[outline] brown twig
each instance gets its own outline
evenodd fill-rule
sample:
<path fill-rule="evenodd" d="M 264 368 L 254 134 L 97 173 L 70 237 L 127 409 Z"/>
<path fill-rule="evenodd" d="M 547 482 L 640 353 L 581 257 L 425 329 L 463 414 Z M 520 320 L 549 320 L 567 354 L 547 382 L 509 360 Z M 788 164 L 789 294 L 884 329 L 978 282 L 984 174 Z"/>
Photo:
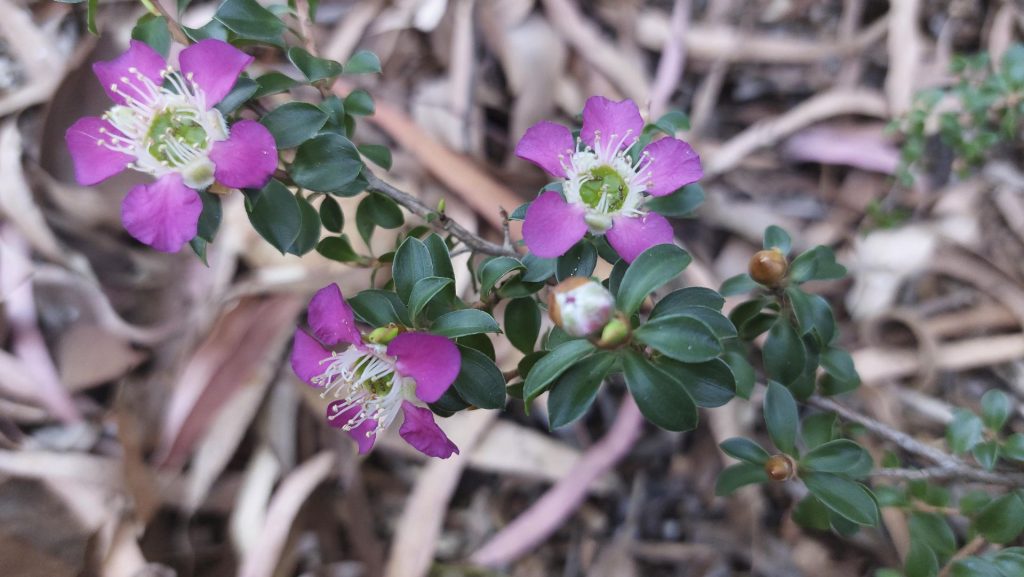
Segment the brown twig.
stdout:
<path fill-rule="evenodd" d="M 175 42 L 186 46 L 191 44 L 191 40 L 184 32 L 176 18 L 174 18 L 164 6 L 161 0 L 155 0 L 151 3 L 165 20 L 170 33 Z"/>

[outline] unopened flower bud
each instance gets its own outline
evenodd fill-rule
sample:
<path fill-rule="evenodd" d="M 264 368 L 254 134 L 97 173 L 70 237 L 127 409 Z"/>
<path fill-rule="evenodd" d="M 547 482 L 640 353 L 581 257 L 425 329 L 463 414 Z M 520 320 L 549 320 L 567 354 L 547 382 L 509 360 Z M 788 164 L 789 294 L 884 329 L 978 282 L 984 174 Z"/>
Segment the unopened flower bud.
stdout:
<path fill-rule="evenodd" d="M 614 314 L 614 298 L 608 290 L 599 283 L 582 277 L 573 277 L 564 281 L 552 289 L 548 298 L 549 315 L 554 323 L 571 336 L 578 337 L 590 336 L 605 327 Z"/>
<path fill-rule="evenodd" d="M 749 274 L 756 282 L 769 287 L 776 287 L 780 285 L 785 277 L 788 270 L 788 263 L 784 254 L 777 248 L 762 250 L 754 254 L 749 263 Z"/>
<path fill-rule="evenodd" d="M 796 475 L 796 467 L 792 458 L 784 454 L 778 454 L 769 458 L 765 463 L 764 468 L 767 475 L 771 480 L 780 482 L 793 479 Z"/>
<path fill-rule="evenodd" d="M 368 341 L 374 344 L 388 344 L 396 337 L 397 337 L 400 331 L 398 326 L 392 325 L 376 328 L 367 337 Z"/>
<path fill-rule="evenodd" d="M 631 328 L 627 320 L 621 317 L 614 319 L 605 325 L 601 333 L 601 337 L 598 342 L 598 346 L 604 348 L 614 348 L 626 342 L 629 338 L 631 332 Z"/>

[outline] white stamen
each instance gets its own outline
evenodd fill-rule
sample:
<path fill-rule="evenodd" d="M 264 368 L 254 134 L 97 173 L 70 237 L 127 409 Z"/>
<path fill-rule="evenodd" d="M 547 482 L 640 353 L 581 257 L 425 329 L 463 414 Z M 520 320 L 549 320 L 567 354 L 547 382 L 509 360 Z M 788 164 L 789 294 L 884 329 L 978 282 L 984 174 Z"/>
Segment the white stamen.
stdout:
<path fill-rule="evenodd" d="M 383 346 L 366 345 L 363 350 L 352 347 L 341 353 L 334 353 L 320 363 L 328 365 L 324 372 L 311 380 L 313 384 L 323 388 L 321 397 L 326 398 L 330 395 L 342 401 L 333 403 L 328 420 L 332 421 L 355 408 L 359 408 L 355 415 L 350 415 L 341 428 L 347 432 L 357 428 L 369 420 L 376 421 L 376 427 L 367 433 L 367 437 L 375 435 L 388 427 L 396 417 L 412 381 L 398 374 L 395 363 L 396 359 L 387 355 Z"/>

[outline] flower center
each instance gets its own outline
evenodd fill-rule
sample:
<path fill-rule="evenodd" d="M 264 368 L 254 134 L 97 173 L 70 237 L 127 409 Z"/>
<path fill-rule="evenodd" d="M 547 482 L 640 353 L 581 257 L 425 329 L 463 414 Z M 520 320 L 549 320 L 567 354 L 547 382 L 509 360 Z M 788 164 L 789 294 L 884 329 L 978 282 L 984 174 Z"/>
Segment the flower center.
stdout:
<path fill-rule="evenodd" d="M 611 166 L 602 165 L 589 170 L 588 179 L 582 182 L 579 192 L 582 202 L 590 208 L 606 214 L 620 211 L 629 193 L 629 188 L 624 177 Z"/>
<path fill-rule="evenodd" d="M 313 378 L 311 383 L 323 389 L 320 397 L 325 398 L 330 395 L 343 401 L 332 404 L 333 413 L 328 419 L 348 418 L 341 428 L 346 431 L 351 431 L 367 421 L 375 421 L 376 427 L 366 435 L 371 436 L 387 428 L 397 415 L 409 380 L 396 372 L 396 358 L 386 355 L 386 346 L 365 344 L 363 349 L 352 347 L 341 353 L 334 353 L 321 363 L 328 365 L 324 373 Z"/>
<path fill-rule="evenodd" d="M 152 156 L 159 161 L 173 167 L 179 167 L 187 163 L 189 152 L 205 150 L 208 144 L 207 132 L 197 118 L 196 111 L 188 108 L 165 109 L 157 114 L 153 119 L 146 137 L 148 144 L 147 149 Z"/>

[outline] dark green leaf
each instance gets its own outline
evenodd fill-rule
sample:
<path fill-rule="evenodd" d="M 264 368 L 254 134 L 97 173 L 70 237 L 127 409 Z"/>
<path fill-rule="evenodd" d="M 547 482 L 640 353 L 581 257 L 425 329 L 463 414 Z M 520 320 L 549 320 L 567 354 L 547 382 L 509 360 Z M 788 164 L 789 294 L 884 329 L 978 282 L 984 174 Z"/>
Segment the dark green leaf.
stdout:
<path fill-rule="evenodd" d="M 728 467 L 721 472 L 716 482 L 715 493 L 718 496 L 726 496 L 730 495 L 738 489 L 744 486 L 757 483 L 764 483 L 769 480 L 763 467 L 761 466 L 749 463 L 740 463 Z"/>
<path fill-rule="evenodd" d="M 344 73 L 348 75 L 372 73 L 380 73 L 382 70 L 380 61 L 376 54 L 370 51 L 364 50 L 360 50 L 351 56 L 344 66 Z"/>
<path fill-rule="evenodd" d="M 1017 461 L 1024 461 L 1024 434 L 1019 433 L 1015 433 L 1008 437 L 1000 452 L 1007 458 Z"/>
<path fill-rule="evenodd" d="M 167 22 L 165 18 L 152 14 L 145 14 L 138 21 L 132 31 L 131 36 L 133 39 L 142 41 L 166 58 L 168 54 L 171 42 L 170 34 L 167 26 Z"/>
<path fill-rule="evenodd" d="M 1015 576 L 1008 576 L 1001 573 L 997 565 L 993 561 L 978 557 L 970 557 L 956 561 L 953 565 L 953 569 L 951 573 L 951 577 L 1017 577 Z"/>
<path fill-rule="evenodd" d="M 728 365 L 720 359 L 713 359 L 707 362 L 695 363 L 682 363 L 666 358 L 660 358 L 655 364 L 681 384 L 699 407 L 706 408 L 720 407 L 729 402 L 735 395 L 735 378 Z"/>
<path fill-rule="evenodd" d="M 805 446 L 809 449 L 813 449 L 836 439 L 837 433 L 837 418 L 835 413 L 827 412 L 825 413 L 815 413 L 804 418 L 801 424 L 801 431 Z"/>
<path fill-rule="evenodd" d="M 561 281 L 572 276 L 588 277 L 592 274 L 597 263 L 598 253 L 594 245 L 589 242 L 584 241 L 577 244 L 563 255 L 557 258 L 556 273 L 556 280 Z"/>
<path fill-rule="evenodd" d="M 530 253 L 523 257 L 522 261 L 526 268 L 522 278 L 523 282 L 543 282 L 555 274 L 556 263 L 557 259 L 544 259 Z"/>
<path fill-rule="evenodd" d="M 982 509 L 975 520 L 974 526 L 989 542 L 1000 544 L 1009 543 L 1024 531 L 1024 503 L 1018 493 L 1009 493 L 992 501 Z"/>
<path fill-rule="evenodd" d="M 255 79 L 258 87 L 256 91 L 253 95 L 253 98 L 258 98 L 287 91 L 299 83 L 296 80 L 280 72 L 270 72 Z"/>
<path fill-rule="evenodd" d="M 846 392 L 855 388 L 860 385 L 860 378 L 854 365 L 853 360 L 849 353 L 839 348 L 829 347 L 822 352 L 819 357 L 820 364 L 832 381 L 827 387 L 824 381 L 822 387 L 824 394 L 831 395 Z"/>
<path fill-rule="evenodd" d="M 407 326 L 411 325 L 406 305 L 394 292 L 375 289 L 368 289 L 359 293 L 354 297 L 347 299 L 357 316 L 366 324 L 375 327 L 385 326 L 392 323 Z"/>
<path fill-rule="evenodd" d="M 935 552 L 917 539 L 917 535 L 912 534 L 911 545 L 905 561 L 904 569 L 907 577 L 937 577 L 939 569 L 939 562 Z"/>
<path fill-rule="evenodd" d="M 749 439 L 741 437 L 735 437 L 726 440 L 719 445 L 723 452 L 732 457 L 738 460 L 762 466 L 766 463 L 770 456 L 760 445 Z"/>
<path fill-rule="evenodd" d="M 672 314 L 676 310 L 694 306 L 706 307 L 720 312 L 726 300 L 714 290 L 702 287 L 688 287 L 671 292 L 659 300 L 650 314 L 650 318 Z"/>
<path fill-rule="evenodd" d="M 768 377 L 781 383 L 787 385 L 794 383 L 804 372 L 806 363 L 806 352 L 802 341 L 787 319 L 781 317 L 772 324 L 763 348 L 763 361 Z"/>
<path fill-rule="evenodd" d="M 645 208 L 666 216 L 677 218 L 685 217 L 690 215 L 705 201 L 705 193 L 699 184 L 694 183 L 685 186 L 666 196 L 649 198 L 645 203 Z"/>
<path fill-rule="evenodd" d="M 829 280 L 843 278 L 846 274 L 846 269 L 835 261 L 835 253 L 827 247 L 818 246 L 798 256 L 791 264 L 789 268 L 789 278 L 796 283 L 801 283 L 811 280 Z"/>
<path fill-rule="evenodd" d="M 440 294 L 444 289 L 453 284 L 452 279 L 441 277 L 428 276 L 420 279 L 415 283 L 412 289 L 408 305 L 410 317 L 414 322 L 429 302 Z M 472 398 L 464 397 L 472 403 Z"/>
<path fill-rule="evenodd" d="M 830 511 L 816 498 L 812 495 L 809 495 L 797 504 L 793 511 L 792 518 L 801 526 L 810 529 L 821 531 L 828 531 L 831 525 L 830 520 Z"/>
<path fill-rule="evenodd" d="M 537 361 L 532 367 L 525 379 L 524 390 L 525 399 L 527 403 L 531 402 L 551 386 L 558 377 L 573 365 L 590 357 L 596 350 L 595 346 L 588 341 L 580 339 L 565 342 Z"/>
<path fill-rule="evenodd" d="M 1002 430 L 1010 415 L 1012 408 L 1012 404 L 1009 396 L 997 389 L 988 390 L 982 397 L 981 402 L 981 416 L 985 426 L 994 432 L 998 432 Z"/>
<path fill-rule="evenodd" d="M 760 287 L 746 272 L 726 279 L 720 287 L 720 293 L 724 296 L 731 296 L 748 293 Z"/>
<path fill-rule="evenodd" d="M 333 233 L 340 233 L 344 226 L 344 215 L 338 202 L 333 198 L 329 196 L 325 196 L 322 200 L 319 209 L 320 218 L 324 228 Z"/>
<path fill-rule="evenodd" d="M 305 199 L 300 196 L 296 196 L 296 201 L 300 210 L 301 220 L 299 233 L 287 252 L 299 256 L 303 255 L 313 250 L 317 245 L 320 239 L 321 231 L 321 225 L 319 215 L 316 209 Z"/>
<path fill-rule="evenodd" d="M 356 225 L 361 238 L 369 247 L 373 231 L 377 227 L 388 229 L 398 228 L 404 224 L 404 216 L 401 210 L 394 201 L 380 194 L 370 193 L 358 205 L 356 213 Z"/>
<path fill-rule="evenodd" d="M 461 397 L 473 405 L 483 409 L 499 409 L 504 406 L 506 397 L 504 377 L 496 365 L 484 354 L 474 349 L 462 346 L 458 346 L 462 356 L 460 370 L 453 385 Z M 443 279 L 449 282 L 451 279 Z"/>
<path fill-rule="evenodd" d="M 475 309 L 466 309 L 449 312 L 435 319 L 429 330 L 433 333 L 452 338 L 483 333 L 500 333 L 500 328 L 492 316 L 483 311 Z"/>
<path fill-rule="evenodd" d="M 549 427 L 553 429 L 565 426 L 577 420 L 587 412 L 597 395 L 600 386 L 615 361 L 614 355 L 607 353 L 598 353 L 583 363 L 576 364 L 564 372 L 557 380 L 551 389 L 548 399 L 548 409 Z"/>
<path fill-rule="evenodd" d="M 447 246 L 440 236 L 432 233 L 424 239 L 424 243 L 427 247 L 430 253 L 433 269 L 434 276 L 449 278 L 455 280 L 454 271 L 452 266 L 450 254 Z"/>
<path fill-rule="evenodd" d="M 488 259 L 481 264 L 478 270 L 478 276 L 480 283 L 480 291 L 481 297 L 488 297 L 495 285 L 512 272 L 525 270 L 526 267 L 518 260 L 511 257 L 499 256 Z"/>
<path fill-rule="evenodd" d="M 248 216 L 253 227 L 260 235 L 284 255 L 299 235 L 301 226 L 302 217 L 299 205 L 295 197 L 281 182 L 271 179 L 266 186 L 257 193 L 255 200 L 246 203 Z"/>
<path fill-rule="evenodd" d="M 357 147 L 360 152 L 375 164 L 389 171 L 392 164 L 392 157 L 390 149 L 386 146 L 382 145 L 368 144 L 364 144 Z"/>
<path fill-rule="evenodd" d="M 953 555 L 957 549 L 956 537 L 952 529 L 942 515 L 937 513 L 911 512 L 909 519 L 910 530 L 914 538 L 934 551 L 942 558 L 946 559 Z"/>
<path fill-rule="evenodd" d="M 818 446 L 808 452 L 800 461 L 801 467 L 811 471 L 827 473 L 848 473 L 858 467 L 859 463 L 865 456 L 866 450 L 856 443 L 847 439 L 838 439 Z M 870 455 L 866 456 L 870 461 Z"/>
<path fill-rule="evenodd" d="M 339 237 L 327 237 L 321 240 L 316 249 L 321 255 L 329 259 L 344 263 L 357 261 L 361 258 L 352 248 L 346 236 L 343 235 Z"/>
<path fill-rule="evenodd" d="M 780 227 L 772 225 L 765 229 L 764 235 L 763 248 L 765 249 L 778 248 L 784 255 L 788 255 L 792 247 L 792 242 L 788 233 Z"/>
<path fill-rule="evenodd" d="M 683 112 L 676 110 L 672 110 L 662 115 L 657 121 L 648 126 L 654 128 L 670 136 L 675 136 L 678 132 L 690 129 L 690 122 L 688 116 Z"/>
<path fill-rule="evenodd" d="M 717 338 L 723 340 L 737 337 L 737 331 L 731 321 L 718 311 L 704 306 L 689 306 L 687 307 L 677 307 L 672 310 L 670 314 L 657 315 L 657 318 L 666 318 L 670 316 L 683 316 L 692 318 L 701 321 L 710 328 Z M 651 314 L 650 320 L 655 320 L 655 315 Z"/>
<path fill-rule="evenodd" d="M 296 184 L 309 190 L 324 192 L 336 191 L 353 182 L 360 173 L 363 167 L 358 151 L 352 142 L 342 136 L 332 133 L 325 133 L 303 142 L 298 148 L 289 171 Z"/>
<path fill-rule="evenodd" d="M 634 331 L 634 337 L 670 358 L 683 362 L 696 363 L 713 359 L 722 353 L 722 347 L 716 335 L 708 325 L 692 317 L 673 315 L 659 318 L 645 323 Z"/>
<path fill-rule="evenodd" d="M 245 76 L 240 76 L 231 90 L 215 107 L 219 111 L 225 115 L 232 113 L 250 99 L 256 91 L 258 87 L 256 82 Z"/>
<path fill-rule="evenodd" d="M 947 442 L 954 453 L 959 454 L 967 452 L 983 440 L 983 423 L 977 415 L 965 409 L 954 409 L 954 420 L 948 425 L 946 436 Z"/>
<path fill-rule="evenodd" d="M 977 444 L 972 450 L 972 454 L 981 466 L 987 470 L 993 470 L 998 460 L 1000 448 L 997 441 L 987 441 Z"/>
<path fill-rule="evenodd" d="M 288 58 L 303 74 L 309 82 L 315 82 L 335 77 L 342 73 L 342 68 L 341 64 L 335 61 L 314 56 L 300 47 L 294 46 L 288 50 Z"/>
<path fill-rule="evenodd" d="M 362 89 L 358 89 L 351 92 L 344 100 L 344 107 L 346 112 L 351 115 L 366 116 L 374 114 L 375 110 L 374 102 L 369 93 Z"/>
<path fill-rule="evenodd" d="M 663 285 L 683 271 L 692 259 L 685 250 L 670 244 L 660 244 L 652 247 L 643 252 L 631 263 L 624 276 L 616 300 L 619 309 L 628 315 L 635 313 L 650 293 Z"/>
<path fill-rule="evenodd" d="M 836 328 L 834 316 L 830 307 L 825 299 L 817 295 L 811 295 L 804 292 L 797 287 L 792 286 L 786 289 L 786 295 L 789 300 L 798 323 L 801 335 L 814 334 L 821 346 L 826 346 L 834 339 Z"/>
<path fill-rule="evenodd" d="M 530 297 L 524 297 L 511 300 L 506 306 L 504 315 L 505 333 L 510 342 L 526 355 L 533 351 L 541 326 L 541 313 L 536 301 Z"/>
<path fill-rule="evenodd" d="M 800 475 L 810 492 L 832 511 L 847 520 L 862 526 L 874 526 L 878 525 L 879 515 L 877 504 L 868 489 L 861 484 L 832 474 L 824 473 L 808 473 Z"/>
<path fill-rule="evenodd" d="M 326 113 L 318 107 L 304 102 L 289 102 L 278 107 L 264 116 L 260 121 L 273 135 L 278 149 L 285 149 L 297 147 L 317 134 L 326 122 L 328 117 Z"/>
<path fill-rule="evenodd" d="M 222 217 L 222 209 L 220 196 L 204 190 L 199 192 L 203 207 L 197 226 L 197 236 L 202 239 L 208 242 L 213 242 L 220 225 Z"/>
<path fill-rule="evenodd" d="M 410 237 L 405 239 L 395 254 L 392 273 L 397 294 L 404 302 L 408 303 L 414 286 L 419 280 L 433 275 L 433 270 L 430 253 L 424 243 L 418 239 Z"/>
<path fill-rule="evenodd" d="M 697 426 L 698 420 L 697 406 L 683 387 L 672 377 L 635 351 L 627 350 L 623 356 L 623 364 L 626 381 L 630 392 L 644 416 L 655 425 L 670 431 L 682 431 L 691 430 Z"/>
<path fill-rule="evenodd" d="M 739 353 L 730 351 L 725 353 L 722 358 L 727 364 L 733 374 L 736 386 L 736 394 L 742 398 L 749 399 L 754 387 L 755 381 L 755 373 L 753 368 L 747 360 L 745 356 Z"/>
<path fill-rule="evenodd" d="M 763 409 L 765 420 L 769 434 L 775 446 L 784 453 L 796 456 L 796 439 L 799 420 L 797 405 L 795 399 L 787 388 L 774 381 L 769 381 Z"/>
<path fill-rule="evenodd" d="M 262 41 L 273 44 L 280 45 L 285 25 L 278 17 L 254 0 L 225 0 L 217 9 L 214 18 L 241 38 L 248 40 Z"/>

